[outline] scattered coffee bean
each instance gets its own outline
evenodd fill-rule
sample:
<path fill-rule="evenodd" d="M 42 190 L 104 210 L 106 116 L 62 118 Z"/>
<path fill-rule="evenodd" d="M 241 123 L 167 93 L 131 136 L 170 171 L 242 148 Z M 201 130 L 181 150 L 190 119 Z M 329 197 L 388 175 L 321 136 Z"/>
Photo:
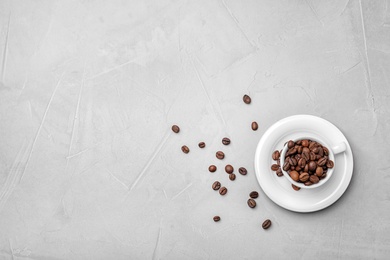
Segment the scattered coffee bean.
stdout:
<path fill-rule="evenodd" d="M 277 150 L 273 152 L 272 157 L 273 160 L 278 160 L 280 158 L 280 154 L 278 150 Z"/>
<path fill-rule="evenodd" d="M 276 171 L 276 175 L 279 177 L 282 177 L 283 175 L 283 173 L 281 169 L 280 168 Z"/>
<path fill-rule="evenodd" d="M 290 171 L 290 173 L 289 173 L 291 178 L 295 181 L 298 181 L 299 179 L 299 173 L 298 172 L 294 170 L 295 171 Z"/>
<path fill-rule="evenodd" d="M 247 203 L 250 208 L 252 208 L 256 207 L 256 203 L 255 200 L 251 199 L 248 199 Z"/>
<path fill-rule="evenodd" d="M 263 230 L 264 229 L 268 229 L 271 225 L 272 224 L 271 220 L 268 219 L 264 221 L 262 225 Z"/>
<path fill-rule="evenodd" d="M 246 168 L 242 167 L 239 168 L 239 173 L 242 175 L 246 175 L 247 173 L 247 172 Z"/>
<path fill-rule="evenodd" d="M 171 128 L 174 133 L 179 133 L 180 131 L 180 130 L 179 126 L 175 125 L 173 125 L 172 128 Z"/>
<path fill-rule="evenodd" d="M 249 96 L 245 94 L 243 97 L 243 99 L 244 103 L 249 104 L 251 103 L 251 99 L 250 96 Z"/>
<path fill-rule="evenodd" d="M 218 216 L 214 216 L 213 218 L 214 222 L 216 222 L 220 221 L 221 218 Z"/>
<path fill-rule="evenodd" d="M 221 160 L 224 159 L 225 156 L 223 152 L 222 151 L 218 151 L 217 153 L 216 151 L 216 157 Z"/>
<path fill-rule="evenodd" d="M 332 168 L 334 167 L 334 162 L 332 160 L 328 160 L 326 164 L 327 168 L 331 169 Z"/>
<path fill-rule="evenodd" d="M 236 179 L 236 175 L 234 173 L 230 173 L 232 174 L 229 174 L 229 178 L 232 182 L 233 181 Z"/>
<path fill-rule="evenodd" d="M 253 191 L 249 194 L 250 198 L 254 199 L 258 198 L 259 195 L 257 191 Z"/>
<path fill-rule="evenodd" d="M 227 145 L 229 145 L 231 141 L 230 140 L 230 139 L 226 137 L 222 139 L 222 144 Z"/>
<path fill-rule="evenodd" d="M 209 169 L 210 172 L 215 172 L 217 169 L 218 168 L 214 165 L 210 165 L 208 169 Z"/>
<path fill-rule="evenodd" d="M 222 195 L 222 196 L 226 194 L 228 190 L 227 189 L 226 187 L 221 187 L 219 190 L 220 195 Z"/>
<path fill-rule="evenodd" d="M 198 144 L 199 148 L 204 148 L 206 146 L 204 142 L 201 142 Z"/>
<path fill-rule="evenodd" d="M 232 165 L 229 164 L 225 166 L 225 169 L 226 173 L 230 174 L 233 173 L 234 169 Z"/>
<path fill-rule="evenodd" d="M 293 184 L 292 183 L 292 187 L 295 191 L 299 191 L 301 188 Z"/>
<path fill-rule="evenodd" d="M 258 125 L 257 122 L 252 122 L 251 127 L 253 131 L 256 131 L 258 129 Z"/>
<path fill-rule="evenodd" d="M 181 147 L 182 152 L 188 154 L 190 151 L 190 149 L 185 145 Z"/>
<path fill-rule="evenodd" d="M 219 181 L 215 181 L 212 186 L 213 190 L 219 190 L 221 186 L 221 183 Z"/>
<path fill-rule="evenodd" d="M 271 166 L 271 170 L 276 171 L 281 167 L 277 164 L 274 164 Z"/>

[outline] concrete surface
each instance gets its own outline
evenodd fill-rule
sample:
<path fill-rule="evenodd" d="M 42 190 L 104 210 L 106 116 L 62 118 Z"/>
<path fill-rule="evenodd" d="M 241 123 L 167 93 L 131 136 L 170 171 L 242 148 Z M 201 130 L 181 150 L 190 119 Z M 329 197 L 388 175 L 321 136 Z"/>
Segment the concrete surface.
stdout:
<path fill-rule="evenodd" d="M 390 255 L 390 116 L 390 1 L 370 0 L 317 1 L 309 0 L 279 1 L 213 1 L 20 1 L 0 0 L 0 259 L 327 259 L 389 259 Z M 259 188 L 254 175 L 253 160 L 256 144 L 266 129 L 280 118 L 301 113 L 317 115 L 335 123 L 350 141 L 355 157 L 354 177 L 348 190 L 338 202 L 326 210 L 311 214 L 299 214 L 287 211 L 272 203 Z M 247 168 L 249 173 L 230 183 L 222 169 L 226 163 Z M 224 198 L 211 190 L 211 184 L 217 178 L 230 189 Z M 252 211 L 246 204 L 247 194 L 253 190 L 259 190 L 258 206 Z M 227 155 L 223 162 L 215 160 L 214 153 L 221 148 Z M 260 228 L 265 218 L 273 220 L 273 225 L 267 232 Z M 177 136 L 169 130 L 175 122 L 183 130 Z M 259 121 L 259 131 L 251 132 L 249 123 L 254 120 Z M 223 147 L 220 141 L 226 135 L 232 139 L 231 146 Z M 249 107 L 241 101 L 246 92 L 253 98 Z M 206 168 L 214 162 L 220 169 L 211 175 Z M 186 143 L 192 150 L 187 156 L 179 148 Z M 203 151 L 196 146 L 200 140 L 208 145 Z M 212 221 L 213 215 L 221 215 L 219 224 Z"/>

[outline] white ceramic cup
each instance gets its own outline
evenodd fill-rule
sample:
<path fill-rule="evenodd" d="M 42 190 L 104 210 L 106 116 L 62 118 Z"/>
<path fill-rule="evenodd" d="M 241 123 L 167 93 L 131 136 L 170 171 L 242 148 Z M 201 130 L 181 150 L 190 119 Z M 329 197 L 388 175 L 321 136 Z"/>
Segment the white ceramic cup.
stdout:
<path fill-rule="evenodd" d="M 293 184 L 298 187 L 306 189 L 311 189 L 316 188 L 326 183 L 330 178 L 331 177 L 336 166 L 336 161 L 335 163 L 334 155 L 344 152 L 345 152 L 347 145 L 343 142 L 342 142 L 335 146 L 330 146 L 325 142 L 316 137 L 303 137 L 292 140 L 295 142 L 299 140 L 310 140 L 318 142 L 329 150 L 328 158 L 334 162 L 334 167 L 328 170 L 325 178 L 320 180 L 317 184 L 313 184 L 309 186 L 307 186 L 302 183 L 294 181 L 289 175 L 288 172 L 284 171 L 283 168 L 285 155 L 288 149 L 287 142 L 284 147 L 280 156 L 280 161 L 281 169 L 285 177 Z"/>

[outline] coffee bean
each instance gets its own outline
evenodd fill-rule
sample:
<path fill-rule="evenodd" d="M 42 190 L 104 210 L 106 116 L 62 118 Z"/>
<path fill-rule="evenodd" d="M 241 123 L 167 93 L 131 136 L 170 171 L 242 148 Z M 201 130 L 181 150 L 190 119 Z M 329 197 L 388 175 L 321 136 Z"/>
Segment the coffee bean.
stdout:
<path fill-rule="evenodd" d="M 308 173 L 307 172 L 303 172 L 303 173 L 299 175 L 299 180 L 304 183 L 304 182 L 308 181 L 310 177 Z"/>
<path fill-rule="evenodd" d="M 322 157 L 322 158 L 317 161 L 319 162 L 317 162 L 319 166 L 322 166 L 326 164 L 328 159 L 326 157 Z"/>
<path fill-rule="evenodd" d="M 325 178 L 326 178 L 327 174 L 326 173 L 322 173 L 324 174 L 320 177 L 321 180 Z"/>
<path fill-rule="evenodd" d="M 291 171 L 290 174 L 291 179 L 295 180 L 293 181 L 298 181 L 299 179 L 299 173 L 296 171 Z"/>
<path fill-rule="evenodd" d="M 295 170 L 295 168 L 296 167 L 292 166 L 291 165 L 290 170 Z"/>
<path fill-rule="evenodd" d="M 268 219 L 264 221 L 262 225 L 263 230 L 264 229 L 268 229 L 271 225 L 272 224 L 271 220 Z"/>
<path fill-rule="evenodd" d="M 247 173 L 247 172 L 246 168 L 242 167 L 239 168 L 239 173 L 242 175 L 246 175 Z"/>
<path fill-rule="evenodd" d="M 243 99 L 244 103 L 249 104 L 251 103 L 251 99 L 250 96 L 249 96 L 245 94 L 243 97 Z"/>
<path fill-rule="evenodd" d="M 306 164 L 303 170 L 305 172 L 309 172 L 309 166 L 310 165 Z"/>
<path fill-rule="evenodd" d="M 326 166 L 330 169 L 334 167 L 334 162 L 331 160 L 327 160 Z"/>
<path fill-rule="evenodd" d="M 198 144 L 199 148 L 204 148 L 206 146 L 204 142 L 201 142 Z"/>
<path fill-rule="evenodd" d="M 219 190 L 221 186 L 221 183 L 219 181 L 215 181 L 212 185 L 212 189 L 215 190 Z"/>
<path fill-rule="evenodd" d="M 185 145 L 181 147 L 181 149 L 183 152 L 184 153 L 188 154 L 190 152 L 189 148 Z"/>
<path fill-rule="evenodd" d="M 290 169 L 290 165 L 288 161 L 285 161 L 284 166 L 283 164 L 283 169 L 284 171 L 288 171 Z"/>
<path fill-rule="evenodd" d="M 315 152 L 313 153 L 318 154 L 319 150 L 319 148 L 318 147 L 314 147 L 312 150 L 312 152 Z"/>
<path fill-rule="evenodd" d="M 296 141 L 297 146 L 298 145 L 301 145 L 302 144 L 302 140 L 300 140 Z"/>
<path fill-rule="evenodd" d="M 283 175 L 283 173 L 281 169 L 280 168 L 276 171 L 276 175 L 279 177 L 282 177 Z"/>
<path fill-rule="evenodd" d="M 271 167 L 272 172 L 273 171 L 277 171 L 280 167 L 279 165 L 275 164 L 274 163 Z"/>
<path fill-rule="evenodd" d="M 258 126 L 257 122 L 253 121 L 255 122 L 252 122 L 251 127 L 253 131 L 256 131 L 258 128 Z"/>
<path fill-rule="evenodd" d="M 297 150 L 298 154 L 301 154 L 303 150 L 303 146 L 298 146 Z"/>
<path fill-rule="evenodd" d="M 232 182 L 233 181 L 236 179 L 236 175 L 232 173 L 233 174 L 229 174 L 229 178 Z"/>
<path fill-rule="evenodd" d="M 214 222 L 216 222 L 220 221 L 221 218 L 218 216 L 214 216 L 213 218 Z"/>
<path fill-rule="evenodd" d="M 294 147 L 295 143 L 291 140 L 289 140 L 288 143 L 288 148 L 290 148 Z"/>
<path fill-rule="evenodd" d="M 309 181 L 308 181 L 303 184 L 306 186 L 312 186 L 310 185 L 314 184 Z"/>
<path fill-rule="evenodd" d="M 323 168 L 321 167 L 317 167 L 315 173 L 318 177 L 321 177 L 323 173 Z"/>
<path fill-rule="evenodd" d="M 179 133 L 180 131 L 180 130 L 179 126 L 175 125 L 173 125 L 172 128 L 171 128 L 174 133 Z"/>
<path fill-rule="evenodd" d="M 252 208 L 256 207 L 256 203 L 255 200 L 251 199 L 248 199 L 247 203 L 250 208 Z"/>
<path fill-rule="evenodd" d="M 291 160 L 290 164 L 294 166 L 297 166 L 298 163 L 297 160 L 293 157 L 289 159 Z"/>
<path fill-rule="evenodd" d="M 320 181 L 319 180 L 318 176 L 314 175 L 311 175 L 310 178 L 310 182 L 314 184 L 316 184 Z"/>
<path fill-rule="evenodd" d="M 307 161 L 311 160 L 310 159 L 310 150 L 306 147 L 305 146 L 302 150 L 302 158 L 303 158 Z"/>
<path fill-rule="evenodd" d="M 218 168 L 214 165 L 210 165 L 208 169 L 209 169 L 210 172 L 215 172 L 217 169 Z"/>
<path fill-rule="evenodd" d="M 305 158 L 301 158 L 300 160 L 299 158 L 298 165 L 303 168 L 306 166 L 306 162 Z"/>
<path fill-rule="evenodd" d="M 298 150 L 298 154 L 297 153 L 294 157 L 298 162 L 302 157 L 301 152 L 300 154 Z"/>
<path fill-rule="evenodd" d="M 258 198 L 259 195 L 257 191 L 253 191 L 249 194 L 250 198 L 254 199 Z"/>
<path fill-rule="evenodd" d="M 317 165 L 315 161 L 310 161 L 309 164 L 309 171 L 315 171 L 317 167 Z"/>
<path fill-rule="evenodd" d="M 304 141 L 303 139 L 301 143 L 303 147 L 308 147 L 309 145 L 309 141 L 305 139 Z"/>
<path fill-rule="evenodd" d="M 230 173 L 229 174 L 233 173 L 234 169 L 232 165 L 229 164 L 225 166 L 225 169 L 226 173 Z"/>
<path fill-rule="evenodd" d="M 297 149 L 294 147 L 292 148 L 287 151 L 287 155 L 293 155 L 297 153 Z"/>
<path fill-rule="evenodd" d="M 229 145 L 231 141 L 230 140 L 229 138 L 225 137 L 222 139 L 222 144 L 227 145 Z"/>
<path fill-rule="evenodd" d="M 293 184 L 292 183 L 292 187 L 295 191 L 299 191 L 301 188 Z"/>
<path fill-rule="evenodd" d="M 280 158 L 280 154 L 278 150 L 277 150 L 273 152 L 272 157 L 273 160 L 278 160 Z"/>
<path fill-rule="evenodd" d="M 316 160 L 316 154 L 314 152 L 310 152 L 310 160 L 312 161 Z"/>
<path fill-rule="evenodd" d="M 319 150 L 318 155 L 321 157 L 325 156 L 324 155 L 324 151 L 322 146 L 318 148 L 320 149 Z"/>
<path fill-rule="evenodd" d="M 223 152 L 222 151 L 218 151 L 217 153 L 216 151 L 216 157 L 221 160 L 224 159 L 225 156 Z"/>
<path fill-rule="evenodd" d="M 222 196 L 226 194 L 228 190 L 227 189 L 226 187 L 221 187 L 219 190 L 220 195 L 222 195 Z"/>
<path fill-rule="evenodd" d="M 328 148 L 324 147 L 322 147 L 323 149 L 324 155 L 327 156 L 329 155 L 329 151 Z"/>

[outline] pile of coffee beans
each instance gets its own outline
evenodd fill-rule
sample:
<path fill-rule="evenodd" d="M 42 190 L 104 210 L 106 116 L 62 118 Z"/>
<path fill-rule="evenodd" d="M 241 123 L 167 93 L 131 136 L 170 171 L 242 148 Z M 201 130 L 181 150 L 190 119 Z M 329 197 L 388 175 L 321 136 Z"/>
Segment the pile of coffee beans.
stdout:
<path fill-rule="evenodd" d="M 292 179 L 297 182 L 308 186 L 319 183 L 322 179 L 326 178 L 327 170 L 334 167 L 334 162 L 329 159 L 329 149 L 321 144 L 315 141 L 307 139 L 303 139 L 293 142 L 295 141 L 290 140 L 286 142 L 287 148 L 283 166 L 280 165 L 280 158 L 282 151 L 277 150 L 273 152 L 272 159 L 277 162 L 271 165 L 271 170 L 276 172 L 277 176 L 281 177 L 283 174 L 282 169 L 287 172 Z M 295 185 L 292 185 L 292 188 L 297 191 L 301 189 Z"/>
<path fill-rule="evenodd" d="M 224 186 L 219 181 L 215 181 L 211 186 L 214 191 L 218 191 L 221 196 L 228 194 L 228 189 Z M 257 191 L 252 191 L 249 195 L 250 198 L 248 199 L 247 204 L 250 208 L 255 208 L 257 204 L 255 200 L 259 195 Z M 225 171 L 228 175 L 229 180 L 232 181 L 236 180 L 236 175 L 234 172 L 234 167 L 229 164 L 225 164 Z M 217 151 L 215 154 L 216 158 L 220 160 L 224 160 L 226 154 L 222 151 Z M 251 104 L 251 98 L 247 95 L 243 95 L 243 102 L 248 105 Z M 222 139 L 222 144 L 226 146 L 230 145 L 231 141 L 227 136 Z M 244 167 L 239 167 L 238 170 L 239 173 L 244 176 L 248 173 L 247 169 Z M 211 174 L 217 171 L 217 165 L 209 165 L 208 169 Z M 178 134 L 180 131 L 180 127 L 174 124 L 171 128 L 174 133 Z M 181 148 L 183 153 L 188 154 L 190 151 L 189 147 L 184 144 Z M 262 225 L 263 229 L 267 229 L 271 224 L 271 220 L 266 220 Z M 254 121 L 251 124 L 251 129 L 254 131 L 258 130 L 258 123 Z M 206 147 L 206 143 L 202 141 L 198 143 L 198 147 L 202 149 Z M 219 222 L 222 218 L 219 216 L 214 216 L 213 218 L 214 222 Z"/>

